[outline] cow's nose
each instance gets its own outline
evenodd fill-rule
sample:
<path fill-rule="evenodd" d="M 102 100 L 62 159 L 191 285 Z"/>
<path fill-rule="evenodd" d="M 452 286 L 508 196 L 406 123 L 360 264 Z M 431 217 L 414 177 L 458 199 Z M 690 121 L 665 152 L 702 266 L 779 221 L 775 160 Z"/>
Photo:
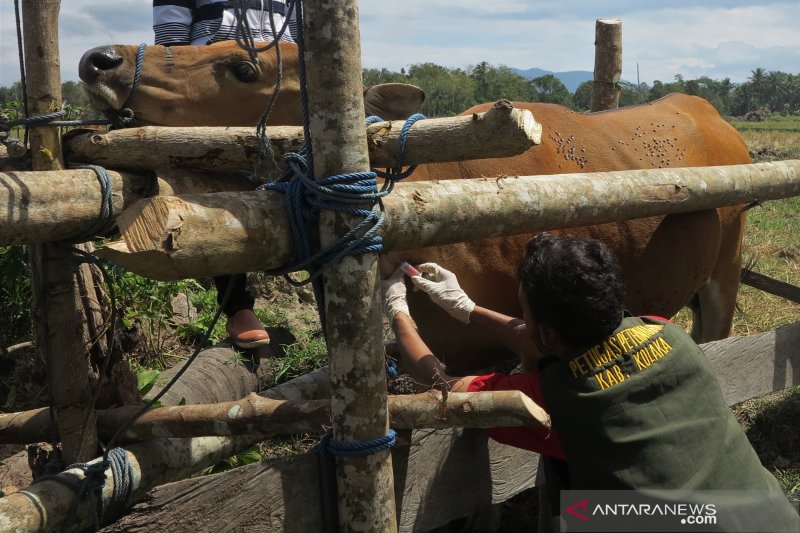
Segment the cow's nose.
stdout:
<path fill-rule="evenodd" d="M 84 53 L 79 64 L 79 77 L 86 83 L 90 83 L 96 80 L 101 73 L 111 70 L 119 66 L 123 62 L 123 58 L 114 48 L 107 46 L 94 48 Z"/>

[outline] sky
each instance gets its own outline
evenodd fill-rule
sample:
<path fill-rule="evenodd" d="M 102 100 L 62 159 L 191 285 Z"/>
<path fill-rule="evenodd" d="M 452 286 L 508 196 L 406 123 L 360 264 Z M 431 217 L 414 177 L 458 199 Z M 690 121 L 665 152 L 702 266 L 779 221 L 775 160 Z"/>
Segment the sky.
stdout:
<path fill-rule="evenodd" d="M 652 84 L 653 80 L 672 81 L 677 73 L 689 79 L 705 76 L 715 79 L 729 78 L 734 82 L 745 82 L 755 68 L 800 74 L 800 0 L 661 0 L 657 2 L 634 0 L 602 2 L 591 0 L 536 1 L 532 0 L 362 0 L 359 5 L 363 67 L 397 70 L 415 63 L 431 62 L 450 67 L 465 67 L 483 62 L 523 69 L 536 67 L 551 71 L 593 70 L 595 20 L 602 17 L 622 19 L 623 57 L 623 80 L 636 82 L 638 63 L 640 81 Z M 59 27 L 62 81 L 78 80 L 77 68 L 81 54 L 92 47 L 107 44 L 153 43 L 151 0 L 62 0 Z M 20 78 L 12 0 L 0 0 L 0 85 L 9 85 Z"/>

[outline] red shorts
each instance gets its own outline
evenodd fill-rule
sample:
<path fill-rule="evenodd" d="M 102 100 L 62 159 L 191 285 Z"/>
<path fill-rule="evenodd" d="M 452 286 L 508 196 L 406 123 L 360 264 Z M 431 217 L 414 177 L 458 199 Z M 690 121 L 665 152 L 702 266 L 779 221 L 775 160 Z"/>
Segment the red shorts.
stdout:
<path fill-rule="evenodd" d="M 565 456 L 560 439 L 555 430 L 542 427 L 500 427 L 487 430 L 490 437 L 498 442 L 564 460 Z M 469 392 L 510 390 L 520 390 L 545 409 L 538 372 L 527 372 L 520 374 L 509 375 L 501 374 L 491 374 L 477 377 L 471 381 L 467 388 Z"/>

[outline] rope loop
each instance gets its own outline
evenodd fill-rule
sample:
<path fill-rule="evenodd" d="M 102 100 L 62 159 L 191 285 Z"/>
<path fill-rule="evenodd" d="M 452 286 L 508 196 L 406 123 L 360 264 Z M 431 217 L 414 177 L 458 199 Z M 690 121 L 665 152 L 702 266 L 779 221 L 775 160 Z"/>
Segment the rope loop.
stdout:
<path fill-rule="evenodd" d="M 402 161 L 408 134 L 411 127 L 415 122 L 426 118 L 423 114 L 417 113 L 410 116 L 405 122 L 400 132 L 398 151 L 397 157 L 398 161 Z M 383 171 L 375 170 L 376 174 L 382 178 L 394 182 L 407 178 L 415 171 L 417 165 L 411 165 L 404 172 L 401 166 L 393 168 L 388 171 Z M 382 121 L 381 117 L 371 116 L 366 119 L 366 126 Z"/>
<path fill-rule="evenodd" d="M 333 440 L 332 432 L 327 433 L 315 448 L 321 453 L 327 453 L 331 455 L 343 457 L 351 457 L 371 455 L 390 448 L 396 443 L 396 430 L 390 429 L 386 435 L 365 441 L 339 441 Z"/>
<path fill-rule="evenodd" d="M 104 236 L 110 233 L 116 225 L 116 221 L 113 210 L 113 189 L 110 177 L 106 169 L 98 165 L 88 164 L 77 164 L 73 165 L 69 165 L 69 168 L 78 169 L 89 169 L 94 171 L 100 184 L 101 194 L 101 203 L 100 212 L 97 220 L 93 226 L 83 233 L 71 239 L 71 242 L 75 243 L 86 242 L 100 236 Z"/>

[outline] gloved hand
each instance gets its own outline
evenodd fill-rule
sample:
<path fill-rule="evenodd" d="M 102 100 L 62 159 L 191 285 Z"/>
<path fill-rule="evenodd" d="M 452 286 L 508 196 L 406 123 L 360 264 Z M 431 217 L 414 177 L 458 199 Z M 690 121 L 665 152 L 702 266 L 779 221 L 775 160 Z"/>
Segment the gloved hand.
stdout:
<path fill-rule="evenodd" d="M 396 314 L 402 312 L 411 317 L 406 298 L 406 287 L 403 273 L 399 268 L 387 279 L 381 281 L 381 289 L 383 293 L 384 311 L 390 323 L 392 322 Z"/>
<path fill-rule="evenodd" d="M 475 304 L 460 287 L 456 275 L 434 263 L 423 263 L 416 268 L 424 274 L 428 274 L 431 279 L 421 276 L 414 276 L 410 279 L 417 287 L 428 294 L 432 301 L 448 312 L 451 316 L 464 323 L 469 323 L 469 315 L 475 309 Z"/>

